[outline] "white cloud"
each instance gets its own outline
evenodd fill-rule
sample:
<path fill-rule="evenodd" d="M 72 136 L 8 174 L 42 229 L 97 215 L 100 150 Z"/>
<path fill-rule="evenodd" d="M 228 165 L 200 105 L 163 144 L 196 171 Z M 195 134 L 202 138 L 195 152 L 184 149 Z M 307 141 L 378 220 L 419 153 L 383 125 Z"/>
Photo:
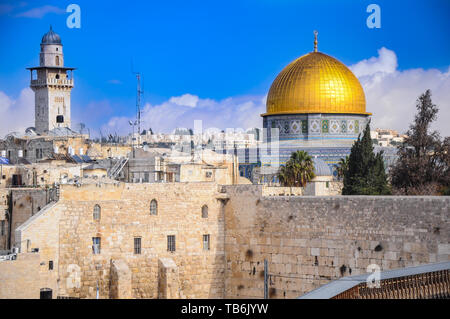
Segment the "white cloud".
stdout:
<path fill-rule="evenodd" d="M 25 88 L 20 93 L 19 97 L 16 100 L 0 91 L 0 137 L 12 132 L 24 132 L 27 127 L 34 126 L 34 92 L 29 88 Z"/>
<path fill-rule="evenodd" d="M 450 125 L 447 124 L 450 117 L 450 67 L 446 72 L 442 72 L 436 69 L 412 69 L 401 71 L 397 69 L 397 57 L 395 52 L 383 47 L 378 52 L 378 57 L 373 57 L 369 59 L 361 61 L 349 67 L 360 80 L 366 94 L 367 111 L 373 113 L 372 120 L 372 128 L 378 127 L 395 129 L 403 133 L 407 130 L 410 124 L 413 120 L 416 112 L 416 99 L 429 88 L 431 90 L 433 103 L 439 107 L 438 120 L 433 124 L 432 128 L 440 131 L 441 135 L 446 136 L 450 136 Z"/>
<path fill-rule="evenodd" d="M 389 50 L 383 47 L 378 50 L 379 57 L 372 57 L 368 59 L 363 60 L 351 66 L 353 73 L 358 77 L 368 76 L 376 74 L 381 75 L 386 74 L 390 74 L 396 71 L 398 65 L 397 61 L 397 57 L 394 51 Z"/>
<path fill-rule="evenodd" d="M 245 129 L 262 126 L 262 121 L 260 116 L 265 110 L 265 102 L 266 96 L 248 96 L 232 97 L 218 101 L 211 99 L 203 99 L 191 94 L 185 94 L 178 97 L 172 97 L 167 101 L 157 105 L 146 104 L 143 109 L 142 120 L 142 129 L 152 128 L 153 132 L 170 132 L 179 127 L 194 128 L 194 120 L 202 120 L 203 129 L 212 128 L 226 129 L 227 128 L 240 128 Z M 112 117 L 107 124 L 102 127 L 102 131 L 109 133 L 127 134 L 131 132 L 132 128 L 128 122 L 131 118 L 123 117 Z"/>
<path fill-rule="evenodd" d="M 42 18 L 49 13 L 61 14 L 65 14 L 65 10 L 58 7 L 49 5 L 45 5 L 45 6 L 34 8 L 17 14 L 16 17 L 37 18 Z"/>
<path fill-rule="evenodd" d="M 199 100 L 199 97 L 194 95 L 189 94 L 185 94 L 183 95 L 178 97 L 174 97 L 170 98 L 169 102 L 177 105 L 184 106 L 196 107 Z"/>

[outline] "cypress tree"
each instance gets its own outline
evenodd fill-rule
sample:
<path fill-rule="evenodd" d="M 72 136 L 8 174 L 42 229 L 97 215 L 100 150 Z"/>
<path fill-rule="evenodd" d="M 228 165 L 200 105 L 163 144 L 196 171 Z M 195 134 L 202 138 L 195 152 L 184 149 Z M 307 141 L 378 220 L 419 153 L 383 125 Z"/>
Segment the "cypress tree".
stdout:
<path fill-rule="evenodd" d="M 342 193 L 344 195 L 387 195 L 391 194 L 390 188 L 388 184 L 387 177 L 384 166 L 383 157 L 383 152 L 379 152 L 378 154 L 374 154 L 372 141 L 370 135 L 370 126 L 368 122 L 364 131 L 362 139 L 360 135 L 353 145 L 351 151 L 348 161 L 348 166 L 344 173 L 344 185 Z"/>

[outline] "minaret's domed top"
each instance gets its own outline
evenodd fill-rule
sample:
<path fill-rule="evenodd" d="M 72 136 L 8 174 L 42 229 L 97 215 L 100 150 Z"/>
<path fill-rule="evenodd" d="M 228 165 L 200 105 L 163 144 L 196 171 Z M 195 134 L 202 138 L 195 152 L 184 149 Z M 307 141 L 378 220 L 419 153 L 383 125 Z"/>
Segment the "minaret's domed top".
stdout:
<path fill-rule="evenodd" d="M 50 29 L 42 38 L 41 44 L 61 44 L 61 40 L 60 36 L 53 31 L 51 26 L 50 25 Z"/>

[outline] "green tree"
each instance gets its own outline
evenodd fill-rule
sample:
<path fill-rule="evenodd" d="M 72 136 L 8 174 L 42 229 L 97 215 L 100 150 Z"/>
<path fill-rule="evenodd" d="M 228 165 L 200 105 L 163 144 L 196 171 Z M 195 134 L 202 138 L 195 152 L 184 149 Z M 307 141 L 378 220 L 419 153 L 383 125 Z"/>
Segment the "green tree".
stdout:
<path fill-rule="evenodd" d="M 383 152 L 374 153 L 372 141 L 370 135 L 370 126 L 368 122 L 361 139 L 360 135 L 352 146 L 350 155 L 348 159 L 348 167 L 344 172 L 344 185 L 342 193 L 344 195 L 387 195 L 391 194 L 390 188 L 388 184 L 387 177 L 384 166 L 383 156 Z"/>
<path fill-rule="evenodd" d="M 336 169 L 338 178 L 341 179 L 343 179 L 346 171 L 347 171 L 348 167 L 348 162 L 349 158 L 347 155 L 345 158 L 341 158 L 338 164 L 337 165 Z"/>
<path fill-rule="evenodd" d="M 431 95 L 431 91 L 429 89 L 419 97 L 416 104 L 417 112 L 414 121 L 407 132 L 407 137 L 402 144 L 398 146 L 398 160 L 391 170 L 391 176 L 392 184 L 397 192 L 401 194 L 414 195 L 427 195 L 438 194 L 439 189 L 448 189 L 450 180 L 450 170 L 449 172 L 450 158 L 449 147 L 450 141 L 448 136 L 442 141 L 437 131 L 430 132 L 430 127 L 432 122 L 437 119 L 438 107 L 432 103 Z"/>
<path fill-rule="evenodd" d="M 292 153 L 290 159 L 286 163 L 286 165 L 282 165 L 279 170 L 278 175 L 279 180 L 281 185 L 285 186 L 296 187 L 303 187 L 315 177 L 314 170 L 314 165 L 313 161 L 311 157 L 307 152 L 301 151 L 297 151 Z"/>

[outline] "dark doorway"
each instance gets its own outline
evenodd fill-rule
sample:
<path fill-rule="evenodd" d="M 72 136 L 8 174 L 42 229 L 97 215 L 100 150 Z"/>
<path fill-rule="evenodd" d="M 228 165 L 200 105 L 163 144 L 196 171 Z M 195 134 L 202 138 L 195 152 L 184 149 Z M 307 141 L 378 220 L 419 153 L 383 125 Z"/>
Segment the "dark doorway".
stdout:
<path fill-rule="evenodd" d="M 48 288 L 42 288 L 40 291 L 40 299 L 52 299 L 52 289 Z"/>
<path fill-rule="evenodd" d="M 15 186 L 22 186 L 22 180 L 21 175 L 18 175 L 14 174 L 12 179 L 12 185 Z"/>

